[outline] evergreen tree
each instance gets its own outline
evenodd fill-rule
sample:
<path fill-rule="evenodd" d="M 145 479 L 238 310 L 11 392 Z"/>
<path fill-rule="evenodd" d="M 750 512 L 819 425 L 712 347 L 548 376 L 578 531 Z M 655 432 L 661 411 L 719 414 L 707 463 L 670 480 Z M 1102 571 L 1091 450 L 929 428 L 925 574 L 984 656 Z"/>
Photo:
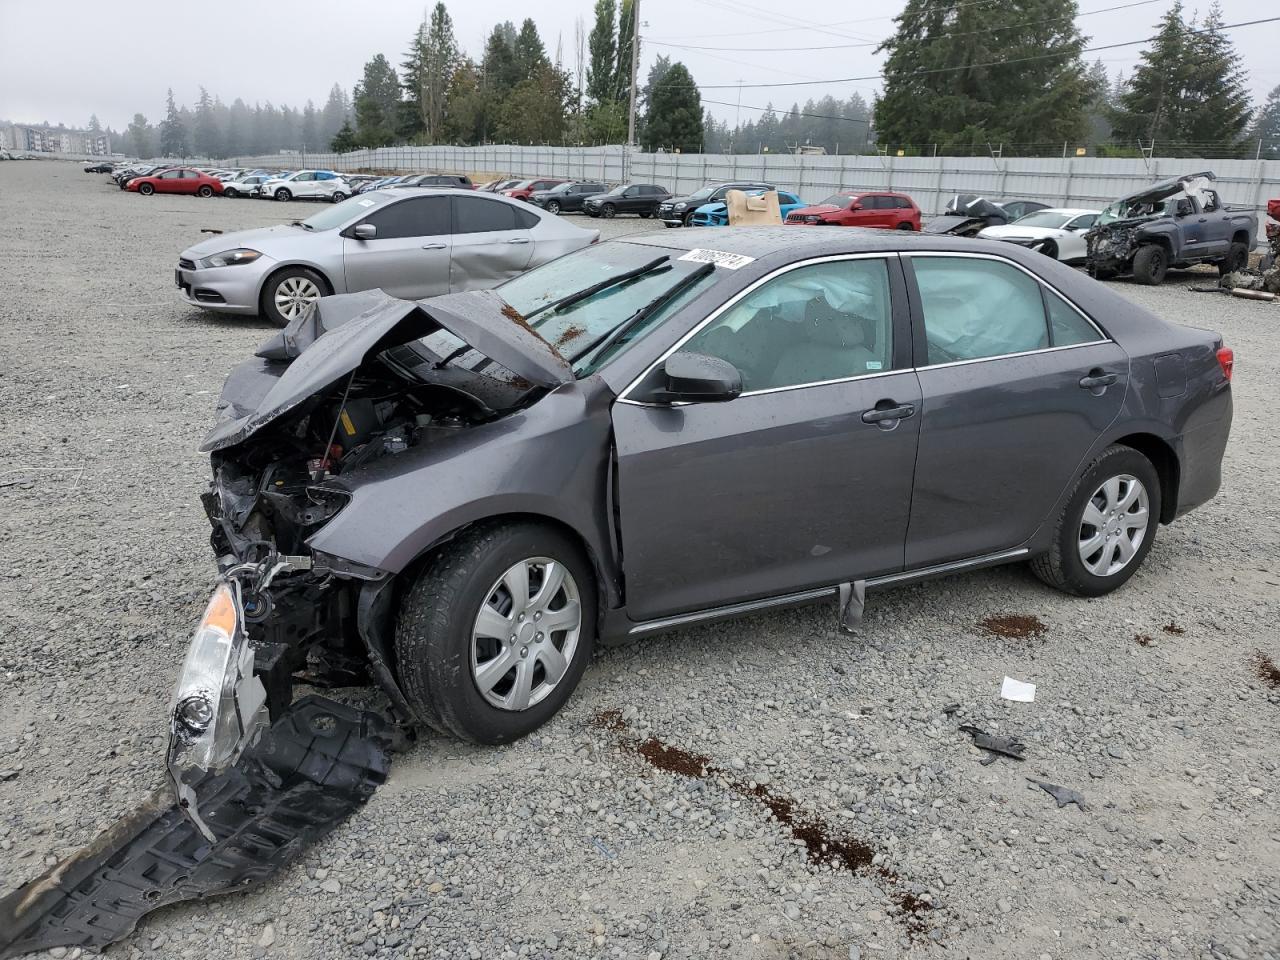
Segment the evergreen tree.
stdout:
<path fill-rule="evenodd" d="M 403 132 L 426 143 L 435 143 L 444 137 L 448 90 L 460 56 L 454 33 L 452 21 L 443 2 L 437 2 L 430 15 L 419 27 L 401 70 L 405 94 L 405 120 Z"/>
<path fill-rule="evenodd" d="M 312 101 L 308 100 L 301 117 L 300 130 L 300 147 L 305 151 L 318 151 L 322 143 L 319 137 L 319 112 Z"/>
<path fill-rule="evenodd" d="M 355 131 L 348 118 L 344 122 L 330 142 L 330 148 L 333 152 L 340 153 L 349 152 L 357 149 L 358 145 Z"/>
<path fill-rule="evenodd" d="M 1261 157 L 1269 159 L 1280 159 L 1280 84 L 1271 91 L 1257 114 L 1248 138 L 1255 143 L 1261 140 Z"/>
<path fill-rule="evenodd" d="M 642 111 L 646 110 L 652 98 L 654 88 L 670 69 L 672 62 L 668 55 L 658 54 L 649 69 L 646 80 L 638 92 L 638 109 Z"/>
<path fill-rule="evenodd" d="M 619 18 L 615 77 L 613 86 L 615 99 L 624 102 L 629 102 L 629 93 L 631 81 L 632 54 L 635 25 L 635 13 L 634 0 L 621 0 Z"/>
<path fill-rule="evenodd" d="M 593 104 L 598 105 L 613 103 L 617 100 L 615 84 L 617 65 L 615 35 L 615 21 L 616 11 L 615 0 L 595 0 L 595 22 L 588 41 L 590 56 L 587 77 L 587 94 Z"/>
<path fill-rule="evenodd" d="M 321 113 L 318 128 L 318 142 L 326 142 L 332 139 L 347 120 L 349 116 L 349 105 L 344 91 L 340 85 L 335 83 L 331 89 Z"/>
<path fill-rule="evenodd" d="M 166 119 L 161 123 L 160 132 L 160 150 L 163 155 L 169 157 L 180 157 L 185 156 L 189 153 L 187 133 L 187 129 L 175 104 L 171 87 L 167 95 Z"/>
<path fill-rule="evenodd" d="M 1085 136 L 1090 143 L 1102 143 L 1109 140 L 1112 134 L 1110 119 L 1113 112 L 1112 87 L 1105 65 L 1099 58 L 1091 66 L 1086 77 L 1089 87 L 1089 98 L 1085 113 Z"/>
<path fill-rule="evenodd" d="M 686 67 L 681 62 L 675 62 L 655 86 L 644 124 L 644 142 L 646 149 L 653 150 L 659 147 L 684 152 L 696 152 L 702 150 L 703 130 L 702 108 L 698 89 Z"/>
<path fill-rule="evenodd" d="M 98 134 L 102 132 L 100 122 L 96 114 L 92 114 L 89 120 L 87 128 L 88 132 Z"/>
<path fill-rule="evenodd" d="M 137 112 L 128 126 L 126 133 L 127 142 L 129 147 L 128 152 L 140 158 L 147 158 L 153 156 L 155 152 L 155 142 L 154 129 L 143 114 Z"/>
<path fill-rule="evenodd" d="M 503 139 L 502 122 L 504 104 L 509 93 L 520 79 L 514 48 L 517 34 L 514 25 L 507 21 L 495 26 L 486 40 L 484 57 L 481 65 L 480 76 L 478 125 L 479 129 L 479 143 Z"/>
<path fill-rule="evenodd" d="M 387 145 L 395 139 L 395 126 L 399 117 L 400 85 L 394 70 L 383 54 L 377 54 L 365 65 L 362 79 L 357 86 L 354 97 L 357 133 L 356 137 L 360 145 L 366 147 L 378 147 Z"/>
<path fill-rule="evenodd" d="M 484 108 L 479 67 L 468 58 L 464 57 L 454 70 L 447 96 L 448 107 L 444 129 L 444 139 L 449 142 L 464 144 L 479 143 L 484 133 L 481 126 Z"/>
<path fill-rule="evenodd" d="M 242 99 L 237 98 L 232 104 L 228 111 L 224 135 L 228 156 L 237 156 L 251 152 L 250 136 L 251 132 L 251 114 L 247 106 Z"/>
<path fill-rule="evenodd" d="M 220 130 L 215 116 L 213 99 L 204 87 L 199 87 L 200 93 L 195 115 L 194 134 L 194 147 L 196 152 L 203 157 L 219 157 L 224 156 L 221 130 Z"/>
<path fill-rule="evenodd" d="M 982 146 L 991 143 L 1053 142 L 1077 138 L 1082 131 L 1089 90 L 1080 55 L 1085 42 L 1074 22 L 1077 12 L 1076 0 L 1007 0 L 1001 3 L 968 3 L 957 0 L 907 0 L 904 11 L 896 17 L 896 33 L 878 49 L 886 52 L 883 92 L 875 107 L 875 125 L 881 144 L 938 144 L 940 148 Z"/>
<path fill-rule="evenodd" d="M 549 63 L 543 42 L 532 19 L 526 17 L 515 40 L 513 51 L 518 82 L 527 80 L 535 76 Z"/>

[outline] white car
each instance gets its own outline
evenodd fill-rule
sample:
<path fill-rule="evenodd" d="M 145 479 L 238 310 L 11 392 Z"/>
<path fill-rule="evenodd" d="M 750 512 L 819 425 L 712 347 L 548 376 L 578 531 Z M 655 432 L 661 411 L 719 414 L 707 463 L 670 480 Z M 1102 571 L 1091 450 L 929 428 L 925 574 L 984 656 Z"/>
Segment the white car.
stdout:
<path fill-rule="evenodd" d="M 1046 208 L 1028 214 L 1006 225 L 987 227 L 978 234 L 979 238 L 1009 242 L 1033 249 L 1064 262 L 1083 262 L 1088 254 L 1084 235 L 1096 222 L 1101 211 L 1069 208 Z"/>
<path fill-rule="evenodd" d="M 281 177 L 271 179 L 262 184 L 260 190 L 260 197 L 284 201 L 295 199 L 319 199 L 328 200 L 336 203 L 346 199 L 352 194 L 352 190 L 338 174 L 331 171 L 317 170 L 301 170 Z"/>

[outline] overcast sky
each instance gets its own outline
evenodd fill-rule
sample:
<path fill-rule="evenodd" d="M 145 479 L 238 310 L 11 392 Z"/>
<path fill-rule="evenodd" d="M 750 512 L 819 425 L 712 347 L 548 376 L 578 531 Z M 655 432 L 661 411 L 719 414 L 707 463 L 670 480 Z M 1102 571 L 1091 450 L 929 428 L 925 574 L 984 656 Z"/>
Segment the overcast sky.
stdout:
<path fill-rule="evenodd" d="M 121 4 L 90 0 L 0 0 L 0 35 L 5 41 L 0 63 L 0 119 L 84 126 L 91 113 L 119 131 L 139 111 L 155 122 L 163 118 L 165 91 L 171 86 L 179 103 L 194 103 L 201 85 L 230 104 L 237 97 L 302 107 L 309 98 L 321 106 L 334 81 L 350 91 L 368 58 L 381 51 L 397 66 L 424 11 L 422 0 L 381 0 L 367 4 L 341 0 L 276 0 L 262 4 Z M 868 76 L 878 73 L 881 59 L 870 46 L 822 50 L 813 48 L 878 41 L 888 35 L 905 0 L 809 0 L 805 3 L 752 0 L 642 0 L 642 73 L 659 52 L 684 61 L 700 85 L 758 84 Z M 461 46 L 475 58 L 481 53 L 484 35 L 500 19 L 519 22 L 532 11 L 551 57 L 560 41 L 566 67 L 575 66 L 574 22 L 581 16 L 589 32 L 593 0 L 546 0 L 533 4 L 511 0 L 447 0 Z M 1173 0 L 1080 0 L 1080 26 L 1093 46 L 1145 38 Z M 1255 102 L 1280 82 L 1280 22 L 1229 32 L 1249 72 Z M 855 89 L 870 101 L 879 82 L 872 80 L 741 90 L 742 120 L 759 116 L 749 108 L 773 102 L 778 108 L 827 94 L 846 98 Z M 1220 0 L 1226 23 L 1258 19 L 1277 11 L 1268 0 Z M 703 89 L 708 108 L 733 123 L 738 95 L 736 89 Z M 1086 54 L 1104 59 L 1111 71 L 1133 69 L 1139 46 Z M 1206 8 L 1208 1 L 1187 0 L 1187 9 Z M 1126 9 L 1088 14 L 1124 4 Z M 698 50 L 689 46 L 736 49 Z"/>

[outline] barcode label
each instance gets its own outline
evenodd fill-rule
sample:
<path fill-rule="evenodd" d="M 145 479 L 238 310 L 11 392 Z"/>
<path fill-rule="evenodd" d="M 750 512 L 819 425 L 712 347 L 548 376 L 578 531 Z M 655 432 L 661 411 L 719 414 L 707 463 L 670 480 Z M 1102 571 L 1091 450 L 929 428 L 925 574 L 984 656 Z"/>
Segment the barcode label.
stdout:
<path fill-rule="evenodd" d="M 689 251 L 677 259 L 681 261 L 686 261 L 704 263 L 710 263 L 730 269 L 735 270 L 754 262 L 755 258 L 721 251 L 697 248 Z"/>

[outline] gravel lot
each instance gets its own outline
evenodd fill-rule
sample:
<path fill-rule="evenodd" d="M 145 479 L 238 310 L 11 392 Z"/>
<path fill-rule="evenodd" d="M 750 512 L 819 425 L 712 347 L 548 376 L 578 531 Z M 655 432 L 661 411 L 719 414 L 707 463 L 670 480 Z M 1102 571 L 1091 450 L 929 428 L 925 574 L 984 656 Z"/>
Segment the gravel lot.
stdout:
<path fill-rule="evenodd" d="M 1161 533 L 1144 567 L 1123 591 L 1096 601 L 1066 599 L 1015 566 L 873 595 L 858 638 L 836 634 L 834 607 L 821 606 L 688 630 L 600 653 L 566 710 L 535 736 L 503 749 L 465 747 L 432 735 L 395 761 L 390 782 L 355 817 L 257 892 L 162 910 L 107 954 L 114 957 L 595 957 L 890 958 L 910 955 L 991 958 L 1280 957 L 1280 693 L 1259 676 L 1259 655 L 1280 663 L 1280 520 L 1277 505 L 1280 306 L 1185 293 L 1181 277 L 1161 288 L 1115 287 L 1167 316 L 1220 330 L 1237 353 L 1235 428 L 1219 498 Z M 224 373 L 269 334 L 263 321 L 219 318 L 184 307 L 171 287 L 175 255 L 207 226 L 231 230 L 309 214 L 297 204 L 126 195 L 73 163 L 0 163 L 0 313 L 6 344 L 0 387 L 12 444 L 0 478 L 0 883 L 5 892 L 77 848 L 161 781 L 166 706 L 188 637 L 212 584 L 207 525 L 198 501 L 208 464 L 196 451 Z M 957 725 L 966 722 L 1025 741 L 1027 759 L 986 765 Z M 1059 807 L 1027 777 L 1079 789 L 1090 808 Z M 997 697 L 1003 675 L 1038 684 L 1035 703 L 1011 703 Z M 652 227 L 630 218 L 598 223 L 610 235 Z M 647 738 L 705 757 L 690 762 Z"/>

